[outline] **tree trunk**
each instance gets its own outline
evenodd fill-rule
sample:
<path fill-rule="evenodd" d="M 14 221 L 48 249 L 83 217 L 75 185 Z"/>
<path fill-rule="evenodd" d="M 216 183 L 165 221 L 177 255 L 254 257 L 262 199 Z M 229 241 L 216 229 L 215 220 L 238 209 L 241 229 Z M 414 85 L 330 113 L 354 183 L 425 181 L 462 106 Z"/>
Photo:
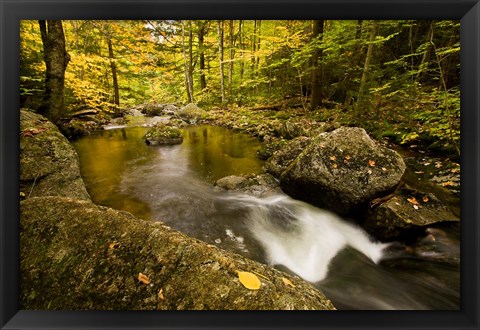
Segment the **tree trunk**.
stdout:
<path fill-rule="evenodd" d="M 250 64 L 251 70 L 251 79 L 254 79 L 255 75 L 255 70 L 254 72 L 256 60 L 256 42 L 257 24 L 257 20 L 254 20 L 253 32 L 252 36 L 251 45 L 252 56 L 251 57 L 251 66 Z"/>
<path fill-rule="evenodd" d="M 224 65 L 223 61 L 224 61 L 223 39 L 223 33 L 224 35 L 223 26 L 223 21 L 217 21 L 218 38 L 219 52 L 219 60 L 220 76 L 220 80 L 221 96 L 222 104 L 225 103 L 226 99 L 225 95 L 224 76 Z"/>
<path fill-rule="evenodd" d="M 257 23 L 257 41 L 256 51 L 257 53 L 260 51 L 261 41 L 260 37 L 261 35 L 261 20 L 258 20 Z M 256 55 L 255 70 L 258 71 L 259 67 L 260 58 L 260 54 L 259 53 L 257 57 Z"/>
<path fill-rule="evenodd" d="M 118 116 L 120 115 L 119 111 L 120 111 L 119 87 L 118 83 L 116 66 L 115 61 L 113 50 L 112 42 L 110 36 L 107 37 L 107 42 L 108 46 L 110 63 L 112 73 L 112 77 L 114 93 L 115 115 Z"/>
<path fill-rule="evenodd" d="M 43 114 L 55 123 L 61 118 L 64 113 L 64 89 L 65 71 L 69 61 L 70 57 L 65 48 L 65 38 L 61 20 L 39 20 L 42 41 L 44 49 L 44 60 L 46 64 L 45 94 L 43 103 L 39 110 Z"/>
<path fill-rule="evenodd" d="M 238 33 L 239 39 L 240 55 L 241 59 L 240 64 L 240 86 L 243 81 L 244 69 L 243 52 L 244 48 L 243 43 L 243 34 L 242 32 L 243 20 L 240 20 L 239 23 L 239 28 Z"/>
<path fill-rule="evenodd" d="M 358 65 L 359 61 L 359 56 L 355 54 L 360 54 L 362 45 L 361 44 L 362 30 L 363 20 L 357 20 L 355 40 L 355 45 L 353 49 L 353 56 L 351 56 L 350 67 L 356 69 Z M 346 95 L 345 98 L 344 103 L 344 107 L 347 108 L 351 105 L 354 92 L 353 92 L 347 87 Z M 351 71 L 347 76 L 345 80 L 346 81 L 351 81 L 350 77 L 353 71 Z"/>
<path fill-rule="evenodd" d="M 362 75 L 359 88 L 358 97 L 355 107 L 357 112 L 359 109 L 359 107 L 363 105 L 364 97 L 364 91 L 367 81 L 370 64 L 372 58 L 373 52 L 373 42 L 376 36 L 378 26 L 378 22 L 375 20 L 373 20 L 370 35 L 369 42 Z"/>
<path fill-rule="evenodd" d="M 200 77 L 200 85 L 202 90 L 206 89 L 207 83 L 206 85 L 205 66 L 205 58 L 204 45 L 205 27 L 205 23 L 200 21 L 199 23 L 198 32 L 198 41 L 199 55 Z"/>
<path fill-rule="evenodd" d="M 189 27 L 189 33 L 188 54 L 188 78 L 189 88 L 191 96 L 192 101 L 190 102 L 193 103 L 194 102 L 194 98 L 193 77 L 193 37 L 192 22 L 193 21 L 189 20 L 188 29 Z"/>
<path fill-rule="evenodd" d="M 311 97 L 310 110 L 316 110 L 322 103 L 322 95 L 321 91 L 322 79 L 322 65 L 319 61 L 322 55 L 322 51 L 320 47 L 316 47 L 312 56 L 312 63 L 313 69 L 311 79 Z M 312 39 L 319 38 L 320 41 L 323 37 L 324 27 L 324 20 L 315 20 L 313 23 L 313 30 Z"/>
<path fill-rule="evenodd" d="M 187 59 L 187 52 L 185 44 L 185 21 L 182 21 L 182 49 L 184 61 L 184 66 L 185 86 L 187 94 L 188 102 L 189 103 L 194 103 L 193 94 L 193 92 L 191 88 L 189 69 L 189 62 Z"/>
<path fill-rule="evenodd" d="M 229 96 L 231 99 L 232 93 L 233 71 L 234 69 L 234 21 L 230 19 L 229 30 L 229 61 L 228 76 L 228 80 Z"/>
<path fill-rule="evenodd" d="M 427 70 L 432 50 L 431 40 L 433 39 L 434 27 L 434 22 L 432 21 L 430 25 L 429 31 L 428 33 L 426 42 L 427 44 L 426 48 L 423 54 L 421 62 L 418 68 L 418 71 L 416 76 L 416 80 L 419 81 L 423 78 Z"/>

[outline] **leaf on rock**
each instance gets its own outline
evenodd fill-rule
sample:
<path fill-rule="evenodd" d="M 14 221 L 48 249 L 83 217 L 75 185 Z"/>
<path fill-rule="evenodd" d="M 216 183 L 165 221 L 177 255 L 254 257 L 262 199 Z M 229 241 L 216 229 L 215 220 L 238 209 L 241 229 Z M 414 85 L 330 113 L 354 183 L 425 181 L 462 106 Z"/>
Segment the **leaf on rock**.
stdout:
<path fill-rule="evenodd" d="M 139 281 L 147 285 L 151 283 L 151 281 L 147 276 L 142 273 L 139 273 L 138 278 Z"/>
<path fill-rule="evenodd" d="M 261 281 L 260 280 L 255 274 L 248 272 L 241 271 L 237 271 L 238 276 L 241 284 L 248 289 L 252 290 L 256 290 L 260 289 L 261 285 Z"/>
<path fill-rule="evenodd" d="M 282 280 L 285 285 L 290 286 L 293 288 L 297 287 L 288 279 L 284 277 L 282 277 Z"/>
<path fill-rule="evenodd" d="M 368 162 L 369 166 L 374 167 L 375 165 L 375 161 L 373 160 L 369 160 Z"/>
<path fill-rule="evenodd" d="M 412 198 L 407 198 L 407 201 L 414 205 L 418 205 L 419 204 L 415 197 L 410 197 Z"/>
<path fill-rule="evenodd" d="M 446 187 L 450 186 L 454 186 L 455 185 L 454 182 L 450 181 L 445 182 L 441 183 L 442 186 Z"/>
<path fill-rule="evenodd" d="M 46 128 L 39 128 L 41 129 L 35 128 L 26 128 L 20 133 L 25 137 L 33 137 L 33 136 L 43 132 L 46 131 Z"/>
<path fill-rule="evenodd" d="M 119 243 L 115 241 L 110 244 L 109 245 L 109 249 L 113 249 L 119 246 Z"/>
<path fill-rule="evenodd" d="M 164 300 L 165 298 L 163 294 L 163 288 L 161 288 L 158 293 L 158 297 L 160 300 Z"/>

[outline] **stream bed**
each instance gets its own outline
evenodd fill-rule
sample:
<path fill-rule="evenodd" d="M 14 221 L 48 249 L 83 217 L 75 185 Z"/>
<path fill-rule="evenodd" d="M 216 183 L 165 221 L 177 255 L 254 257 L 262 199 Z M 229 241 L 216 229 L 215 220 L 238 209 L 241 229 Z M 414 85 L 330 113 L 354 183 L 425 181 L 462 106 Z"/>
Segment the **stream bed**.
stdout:
<path fill-rule="evenodd" d="M 217 179 L 230 175 L 260 173 L 263 163 L 255 154 L 260 145 L 259 141 L 241 133 L 236 133 L 224 128 L 211 126 L 196 126 L 182 129 L 184 137 L 183 144 L 172 146 L 148 147 L 142 138 L 149 128 L 143 127 L 128 127 L 106 130 L 84 137 L 73 143 L 79 155 L 82 176 L 93 201 L 98 204 L 129 212 L 139 218 L 163 222 L 179 231 L 230 251 L 298 275 L 316 286 L 340 309 L 460 309 L 460 277 L 459 262 L 449 262 L 460 258 L 460 232 L 458 226 L 436 229 L 442 233 L 433 241 L 422 240 L 417 244 L 423 253 L 411 253 L 416 246 L 406 248 L 399 243 L 385 244 L 374 241 L 358 227 L 332 213 L 293 199 L 282 193 L 257 198 L 236 192 L 217 192 L 212 185 Z"/>

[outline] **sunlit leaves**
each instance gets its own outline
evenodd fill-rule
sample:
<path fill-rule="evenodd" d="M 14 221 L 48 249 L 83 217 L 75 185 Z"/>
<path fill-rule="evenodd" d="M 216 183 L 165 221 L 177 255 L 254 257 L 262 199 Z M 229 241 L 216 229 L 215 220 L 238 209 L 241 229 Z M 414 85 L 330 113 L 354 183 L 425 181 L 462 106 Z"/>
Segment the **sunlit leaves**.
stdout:
<path fill-rule="evenodd" d="M 260 289 L 261 285 L 261 282 L 259 278 L 254 274 L 249 272 L 241 271 L 237 271 L 237 273 L 240 283 L 246 288 L 252 290 L 256 290 Z"/>

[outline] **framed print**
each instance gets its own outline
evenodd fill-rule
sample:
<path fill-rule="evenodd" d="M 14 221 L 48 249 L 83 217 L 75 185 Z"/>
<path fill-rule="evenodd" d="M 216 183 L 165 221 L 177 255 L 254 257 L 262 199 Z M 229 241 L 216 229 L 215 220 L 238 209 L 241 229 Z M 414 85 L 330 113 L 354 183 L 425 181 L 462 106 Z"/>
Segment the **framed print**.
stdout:
<path fill-rule="evenodd" d="M 208 1 L 16 1 L 1 1 L 1 214 L 1 329 L 48 328 L 227 328 L 478 329 L 478 230 L 479 27 L 480 5 L 475 0 L 387 1 Z"/>

